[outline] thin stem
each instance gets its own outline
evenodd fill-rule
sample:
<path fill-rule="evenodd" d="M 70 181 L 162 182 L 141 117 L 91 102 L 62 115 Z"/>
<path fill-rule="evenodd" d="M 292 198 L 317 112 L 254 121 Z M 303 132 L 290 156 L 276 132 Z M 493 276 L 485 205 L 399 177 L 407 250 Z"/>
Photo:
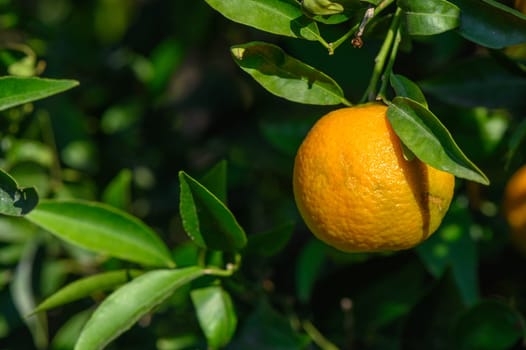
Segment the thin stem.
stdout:
<path fill-rule="evenodd" d="M 337 48 L 343 43 L 358 29 L 359 25 L 360 24 L 356 24 L 347 32 L 341 37 L 339 38 L 335 41 L 328 44 L 329 46 L 329 55 L 332 55 Z"/>
<path fill-rule="evenodd" d="M 401 33 L 400 28 L 398 28 L 388 62 L 382 78 L 382 83 L 378 94 L 375 100 L 386 100 L 386 93 L 391 74 L 392 74 L 393 68 L 396 58 L 401 40 Z"/>
<path fill-rule="evenodd" d="M 241 255 L 236 253 L 234 257 L 234 262 L 230 263 L 227 263 L 224 269 L 218 267 L 212 266 L 210 266 L 205 269 L 205 273 L 219 277 L 229 277 L 233 275 L 239 268 L 241 264 Z"/>
<path fill-rule="evenodd" d="M 301 322 L 303 327 L 306 332 L 314 342 L 317 345 L 323 350 L 339 350 L 339 348 L 322 335 L 319 331 L 311 322 L 306 320 L 306 321 Z"/>
<path fill-rule="evenodd" d="M 376 16 L 386 8 L 394 2 L 394 0 L 385 0 L 378 4 L 378 5 L 375 9 L 375 16 Z"/>
<path fill-rule="evenodd" d="M 375 60 L 375 64 L 370 82 L 360 102 L 364 103 L 367 101 L 373 101 L 376 96 L 376 89 L 386 63 L 388 55 L 391 50 L 400 23 L 401 9 L 397 8 L 383 43 L 381 48 Z"/>

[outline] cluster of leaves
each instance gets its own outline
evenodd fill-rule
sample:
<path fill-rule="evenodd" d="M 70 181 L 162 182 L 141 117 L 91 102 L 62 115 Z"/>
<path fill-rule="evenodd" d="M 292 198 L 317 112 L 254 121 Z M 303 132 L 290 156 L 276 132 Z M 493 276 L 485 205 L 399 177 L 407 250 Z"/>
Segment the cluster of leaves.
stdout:
<path fill-rule="evenodd" d="M 80 89 L 52 98 L 59 107 L 38 108 L 31 102 L 74 87 L 75 81 L 32 78 L 42 73 L 43 65 L 29 47 L 8 45 L 0 54 L 8 76 L 0 79 L 0 109 L 4 114 L 1 148 L 3 155 L 0 177 L 0 264 L 0 284 L 3 289 L 0 337 L 16 338 L 11 301 L 32 334 L 36 348 L 47 347 L 46 310 L 64 325 L 56 333 L 50 347 L 88 349 L 119 346 L 117 337 L 127 330 L 125 348 L 143 348 L 155 342 L 158 349 L 216 348 L 253 349 L 347 348 L 390 349 L 508 349 L 525 337 L 524 316 L 526 309 L 524 273 L 515 269 L 524 260 L 508 252 L 495 206 L 503 179 L 502 166 L 489 166 L 506 150 L 508 167 L 519 160 L 526 133 L 524 113 L 524 57 L 511 55 L 509 46 L 526 42 L 526 16 L 493 0 L 371 1 L 345 0 L 205 0 L 209 5 L 230 20 L 258 29 L 247 32 L 225 21 L 217 25 L 256 40 L 231 46 L 232 60 L 272 94 L 309 106 L 294 112 L 301 116 L 323 114 L 322 106 L 351 105 L 342 83 L 351 91 L 362 68 L 352 58 L 381 39 L 376 59 L 367 51 L 366 60 L 375 63 L 360 103 L 378 98 L 389 105 L 389 119 L 410 152 L 425 161 L 467 179 L 486 184 L 489 180 L 460 150 L 452 136 L 489 172 L 496 190 L 484 199 L 479 186 L 469 181 L 461 188 L 439 232 L 412 252 L 380 255 L 341 254 L 312 239 L 293 240 L 295 213 L 290 208 L 293 196 L 276 191 L 276 175 L 290 184 L 289 170 L 296 147 L 312 121 L 284 117 L 291 110 L 271 99 L 274 109 L 265 109 L 264 103 L 251 107 L 280 116 L 280 120 L 263 119 L 257 130 L 280 156 L 257 159 L 246 138 L 227 155 L 234 165 L 233 176 L 227 179 L 226 161 L 216 163 L 196 179 L 181 171 L 174 177 L 168 168 L 159 168 L 171 182 L 158 186 L 163 206 L 154 206 L 154 201 L 137 200 L 130 215 L 132 183 L 151 186 L 153 175 L 144 167 L 119 169 L 122 159 L 147 147 L 162 149 L 143 153 L 146 158 L 168 158 L 182 170 L 184 162 L 170 149 L 175 137 L 170 133 L 161 144 L 163 125 L 158 119 L 151 146 L 136 140 L 148 124 L 140 119 L 149 113 L 161 116 L 165 107 L 185 99 L 177 84 L 169 85 L 190 45 L 167 38 L 141 53 L 140 44 L 118 47 L 128 30 L 136 37 L 147 28 L 157 27 L 163 9 L 133 32 L 134 4 L 125 0 L 99 0 L 93 10 L 94 32 L 107 54 L 108 70 L 99 73 L 100 85 L 93 86 L 93 48 L 82 34 L 70 40 L 71 51 L 62 52 L 68 32 L 61 29 L 59 17 L 75 5 L 65 0 L 58 5 L 42 0 L 37 7 L 49 28 L 59 28 L 61 39 L 54 45 L 57 75 L 79 76 L 59 64 L 75 54 L 72 66 L 83 72 Z M 315 54 L 297 48 L 308 41 L 320 43 L 330 63 L 343 55 L 345 63 L 331 64 L 334 78 L 288 54 L 282 45 L 311 61 Z M 103 186 L 96 192 L 86 174 L 97 174 L 94 143 L 87 136 L 94 123 L 116 143 L 104 144 Z M 179 37 L 198 42 L 199 18 L 217 18 L 203 5 L 174 5 L 174 13 L 185 13 L 186 32 Z M 419 58 L 411 55 L 404 71 L 403 52 L 418 54 L 417 47 L 431 42 L 437 57 L 429 64 L 436 72 L 414 67 Z M 258 168 L 263 168 L 251 184 L 231 197 L 226 186 Z M 239 222 L 251 222 L 247 216 L 274 229 L 247 235 Z M 156 220 L 156 210 L 170 212 L 163 218 L 188 236 L 174 239 L 167 224 Z M 243 82 L 229 90 L 225 81 L 211 75 L 226 92 L 242 90 L 239 95 L 255 94 Z M 277 215 L 261 219 L 261 201 L 268 195 Z M 32 295 L 34 278 L 43 259 L 39 276 L 46 288 L 37 299 Z M 467 44 L 474 46 L 477 54 L 455 65 L 454 61 Z M 258 36 L 260 31 L 278 35 L 283 45 L 266 43 Z M 188 157 L 200 158 L 189 140 L 177 144 Z M 448 116 L 449 132 L 430 110 L 429 106 Z M 119 74 L 122 67 L 133 73 L 133 85 Z M 108 71 L 123 81 L 108 88 Z M 75 108 L 66 97 L 82 89 Z M 201 111 L 210 97 L 193 97 Z M 393 73 L 396 56 L 400 59 L 400 74 Z M 91 113 L 103 114 L 99 122 L 86 117 Z M 485 264 L 496 266 L 497 274 L 485 271 Z M 247 208 L 253 208 L 248 215 L 232 215 Z M 83 310 L 91 305 L 90 296 L 98 302 L 94 309 Z M 54 9 L 54 16 L 44 16 L 47 6 Z M 494 294 L 505 295 L 501 301 L 486 297 Z M 131 86 L 126 95 L 110 95 Z M 232 103 L 249 104 L 252 96 Z M 0 16 L 0 23 L 9 23 L 9 16 Z M 133 325 L 150 325 L 151 332 Z M 195 17 L 189 9 L 176 6 L 194 6 Z M 405 76 L 420 78 L 418 85 Z M 251 233 L 261 226 L 250 223 Z M 224 99 L 214 107 L 224 109 Z M 342 78 L 349 71 L 349 82 Z"/>

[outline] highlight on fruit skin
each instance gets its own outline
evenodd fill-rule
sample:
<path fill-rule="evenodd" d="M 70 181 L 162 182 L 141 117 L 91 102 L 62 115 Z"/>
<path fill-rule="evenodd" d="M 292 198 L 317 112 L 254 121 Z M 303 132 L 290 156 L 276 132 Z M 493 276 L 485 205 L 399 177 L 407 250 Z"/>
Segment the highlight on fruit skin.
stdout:
<path fill-rule="evenodd" d="M 387 108 L 384 104 L 373 103 L 340 109 L 331 112 L 319 119 L 307 135 L 299 148 L 295 159 L 293 175 L 293 190 L 298 209 L 307 226 L 317 238 L 342 251 L 353 252 L 393 251 L 411 248 L 422 242 L 437 230 L 452 201 L 455 180 L 452 174 L 435 169 L 415 158 L 409 161 L 404 159 L 401 142 L 393 130 L 386 116 Z"/>
<path fill-rule="evenodd" d="M 507 182 L 504 194 L 504 212 L 510 231 L 510 237 L 513 244 L 518 250 L 526 254 L 526 165 L 524 165 L 516 171 Z"/>

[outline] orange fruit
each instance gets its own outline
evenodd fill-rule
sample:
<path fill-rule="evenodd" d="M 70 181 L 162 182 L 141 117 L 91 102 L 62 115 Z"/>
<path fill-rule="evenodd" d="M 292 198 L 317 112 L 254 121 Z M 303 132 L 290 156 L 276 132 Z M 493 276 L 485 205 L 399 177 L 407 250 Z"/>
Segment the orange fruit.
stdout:
<path fill-rule="evenodd" d="M 526 253 L 526 165 L 524 165 L 513 174 L 506 186 L 504 196 L 504 212 L 510 228 L 511 238 L 515 246 L 520 250 Z"/>
<path fill-rule="evenodd" d="M 454 175 L 438 170 L 416 159 L 409 161 L 404 158 L 400 140 L 393 130 L 386 116 L 387 106 L 375 103 L 335 110 L 320 118 L 307 135 L 296 154 L 293 176 L 293 188 L 297 207 L 306 224 L 315 236 L 330 245 L 347 252 L 391 251 L 411 248 L 428 238 L 439 226 L 450 205 L 454 188 Z"/>

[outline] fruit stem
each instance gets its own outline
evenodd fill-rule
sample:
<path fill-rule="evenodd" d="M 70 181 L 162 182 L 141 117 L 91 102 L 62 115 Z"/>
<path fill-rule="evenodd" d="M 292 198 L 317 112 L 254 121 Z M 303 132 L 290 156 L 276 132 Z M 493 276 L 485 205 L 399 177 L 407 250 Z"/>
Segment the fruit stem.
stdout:
<path fill-rule="evenodd" d="M 381 100 L 386 101 L 386 93 L 391 74 L 392 74 L 393 68 L 396 58 L 401 40 L 401 34 L 400 27 L 398 27 L 393 44 L 388 62 L 382 77 L 382 83 L 378 94 L 375 100 Z"/>
<path fill-rule="evenodd" d="M 377 95 L 376 90 L 378 83 L 382 75 L 387 59 L 392 47 L 399 29 L 401 13 L 401 10 L 398 6 L 397 8 L 389 28 L 381 48 L 378 54 L 375 59 L 375 64 L 372 76 L 368 86 L 360 102 L 360 103 L 364 103 L 368 101 L 374 101 Z M 392 56 L 390 60 L 395 60 Z"/>

